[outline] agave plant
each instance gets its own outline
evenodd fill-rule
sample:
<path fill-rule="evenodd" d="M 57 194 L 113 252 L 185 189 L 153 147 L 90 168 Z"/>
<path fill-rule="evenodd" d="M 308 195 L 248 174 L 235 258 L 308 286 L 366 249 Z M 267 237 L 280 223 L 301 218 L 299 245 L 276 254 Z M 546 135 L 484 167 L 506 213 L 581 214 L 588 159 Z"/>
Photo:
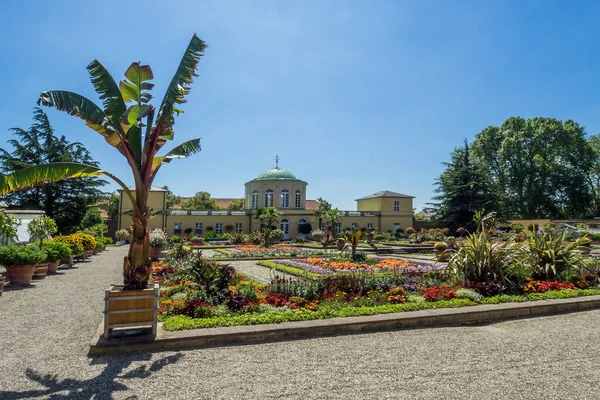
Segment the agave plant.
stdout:
<path fill-rule="evenodd" d="M 586 257 L 582 254 L 581 247 L 590 242 L 588 238 L 581 237 L 573 242 L 568 241 L 566 232 L 559 236 L 555 236 L 550 233 L 545 233 L 541 235 L 531 235 L 528 245 L 529 254 L 529 258 L 534 278 L 545 279 L 555 279 L 564 274 L 574 274 L 586 267 Z"/>
<path fill-rule="evenodd" d="M 259 209 L 254 217 L 259 220 L 264 227 L 262 230 L 262 233 L 264 241 L 264 246 L 268 247 L 269 243 L 269 239 L 272 226 L 278 222 L 282 214 L 275 209 L 276 208 L 270 207 L 269 208 Z"/>
<path fill-rule="evenodd" d="M 351 256 L 354 257 L 356 256 L 356 250 L 360 242 L 365 236 L 365 230 L 357 229 L 352 231 L 348 230 L 341 233 L 341 236 L 346 242 L 342 249 L 341 249 L 340 253 L 343 253 L 349 247 L 351 251 Z"/>
<path fill-rule="evenodd" d="M 98 167 L 76 163 L 57 163 L 27 167 L 8 175 L 0 176 L 0 195 L 46 183 L 71 178 L 105 175 L 113 179 L 131 201 L 133 210 L 131 242 L 128 255 L 124 261 L 124 283 L 126 289 L 145 288 L 151 271 L 151 260 L 149 256 L 149 238 L 147 228 L 150 212 L 147 202 L 149 190 L 161 166 L 176 158 L 183 158 L 200 151 L 200 139 L 187 140 L 162 156 L 156 155 L 166 142 L 174 138 L 174 116 L 182 112 L 177 106 L 185 102 L 198 64 L 207 44 L 194 34 L 158 108 L 149 103 L 152 98 L 151 91 L 154 85 L 150 82 L 154 77 L 150 66 L 135 62 L 131 64 L 124 74 L 126 79 L 117 83 L 102 64 L 95 59 L 87 67 L 92 83 L 102 102 L 103 108 L 78 93 L 62 90 L 49 90 L 41 93 L 38 103 L 67 113 L 84 120 L 87 126 L 104 137 L 107 142 L 125 157 L 132 171 L 135 190 L 131 190 L 116 176 Z"/>
<path fill-rule="evenodd" d="M 466 243 L 453 255 L 448 264 L 448 270 L 453 276 L 459 280 L 474 282 L 480 282 L 493 281 L 509 286 L 514 284 L 519 275 L 521 260 L 523 253 L 522 248 L 511 240 L 501 243 L 495 243 L 491 242 L 485 232 L 480 232 L 482 233 L 469 235 L 466 239 Z"/>

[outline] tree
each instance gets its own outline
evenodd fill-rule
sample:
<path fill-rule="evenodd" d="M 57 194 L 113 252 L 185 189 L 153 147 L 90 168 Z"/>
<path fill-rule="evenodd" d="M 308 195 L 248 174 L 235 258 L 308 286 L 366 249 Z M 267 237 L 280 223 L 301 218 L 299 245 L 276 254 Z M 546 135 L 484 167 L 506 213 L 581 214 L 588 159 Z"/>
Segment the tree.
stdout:
<path fill-rule="evenodd" d="M 41 249 L 43 246 L 43 241 L 49 239 L 52 234 L 56 233 L 58 229 L 57 225 L 53 219 L 44 215 L 40 216 L 40 217 L 32 219 L 29 223 L 27 227 L 30 234 L 35 236 L 39 241 L 39 245 Z"/>
<path fill-rule="evenodd" d="M 166 185 L 161 188 L 167 191 L 166 202 L 166 208 L 169 209 L 174 207 L 172 206 L 179 205 L 181 202 L 181 197 L 175 195 Z"/>
<path fill-rule="evenodd" d="M 104 219 L 100 212 L 97 208 L 91 207 L 93 208 L 89 208 L 81 222 L 81 229 L 86 229 L 98 224 L 104 224 Z"/>
<path fill-rule="evenodd" d="M 332 209 L 332 204 L 320 197 L 316 200 L 319 204 L 319 206 L 317 211 L 315 211 L 315 215 L 319 218 L 319 229 L 321 229 L 323 219 L 326 212 Z"/>
<path fill-rule="evenodd" d="M 149 103 L 152 97 L 150 91 L 154 85 L 150 82 L 154 77 L 150 67 L 134 61 L 125 72 L 126 79 L 117 84 L 114 79 L 100 62 L 95 59 L 87 68 L 91 77 L 91 81 L 103 104 L 103 109 L 79 94 L 62 90 L 54 90 L 42 92 L 38 101 L 42 105 L 52 107 L 83 119 L 88 127 L 103 136 L 105 140 L 125 157 L 132 171 L 135 189 L 131 190 L 116 176 L 95 166 L 71 162 L 55 163 L 24 168 L 11 174 L 0 177 L 0 196 L 12 191 L 30 188 L 46 182 L 56 182 L 68 178 L 106 175 L 117 182 L 131 202 L 133 207 L 131 242 L 128 255 L 124 260 L 123 273 L 126 290 L 145 288 L 152 269 L 149 254 L 149 238 L 147 226 L 150 215 L 148 196 L 151 186 L 161 166 L 177 158 L 183 158 L 200 151 L 200 139 L 187 140 L 162 156 L 157 156 L 158 151 L 175 136 L 173 129 L 175 114 L 182 113 L 178 106 L 186 101 L 197 66 L 206 46 L 204 42 L 194 34 L 158 109 Z"/>
<path fill-rule="evenodd" d="M 244 210 L 245 208 L 245 199 L 241 198 L 239 199 L 235 199 L 230 202 L 227 208 L 229 210 Z"/>
<path fill-rule="evenodd" d="M 259 220 L 263 226 L 262 231 L 264 238 L 264 244 L 266 248 L 269 244 L 268 241 L 272 228 L 279 220 L 282 214 L 272 207 L 257 210 L 255 218 Z"/>
<path fill-rule="evenodd" d="M 588 138 L 588 143 L 593 154 L 591 165 L 586 176 L 586 181 L 591 191 L 593 206 L 592 204 L 591 216 L 596 217 L 600 216 L 600 135 L 593 135 Z"/>
<path fill-rule="evenodd" d="M 586 216 L 593 204 L 593 198 L 587 178 L 593 161 L 593 151 L 587 141 L 584 128 L 570 120 L 564 122 L 551 118 L 543 118 L 525 119 L 512 116 L 499 127 L 488 127 L 478 134 L 473 144 L 473 160 L 492 177 L 493 186 L 502 204 L 502 213 L 505 217 L 530 219 L 543 218 L 569 218 Z"/>
<path fill-rule="evenodd" d="M 60 232 L 65 233 L 71 232 L 77 228 L 88 207 L 99 202 L 104 195 L 100 188 L 107 183 L 95 177 L 80 177 L 80 178 L 47 183 L 22 191 L 6 193 L 5 200 L 8 206 L 15 209 L 32 209 L 43 210 L 47 216 L 55 220 Z M 0 149 L 0 171 L 4 174 L 11 174 L 31 166 L 59 162 L 75 162 L 98 166 L 84 146 L 80 142 L 71 143 L 63 136 L 56 136 L 47 116 L 41 109 L 35 107 L 33 115 L 33 123 L 29 129 L 14 128 L 10 130 L 16 138 L 8 141 L 14 150 L 10 152 L 5 149 Z"/>
<path fill-rule="evenodd" d="M 438 202 L 433 205 L 437 212 L 436 222 L 448 228 L 453 232 L 460 227 L 465 227 L 472 232 L 477 228 L 472 218 L 477 210 L 486 209 L 491 212 L 498 210 L 498 201 L 493 189 L 491 179 L 475 164 L 471 162 L 469 146 L 465 139 L 464 147 L 454 149 L 451 155 L 451 162 L 445 164 L 446 168 L 436 182 L 437 187 L 434 199 Z"/>
<path fill-rule="evenodd" d="M 220 208 L 214 199 L 212 199 L 210 193 L 203 191 L 201 191 L 196 193 L 193 197 L 183 202 L 182 206 L 184 209 L 207 210 L 219 210 Z"/>
<path fill-rule="evenodd" d="M 118 193 L 112 192 L 106 200 L 98 205 L 98 208 L 104 211 L 108 215 L 108 219 L 115 220 L 118 218 L 119 208 L 119 201 L 120 201 Z"/>

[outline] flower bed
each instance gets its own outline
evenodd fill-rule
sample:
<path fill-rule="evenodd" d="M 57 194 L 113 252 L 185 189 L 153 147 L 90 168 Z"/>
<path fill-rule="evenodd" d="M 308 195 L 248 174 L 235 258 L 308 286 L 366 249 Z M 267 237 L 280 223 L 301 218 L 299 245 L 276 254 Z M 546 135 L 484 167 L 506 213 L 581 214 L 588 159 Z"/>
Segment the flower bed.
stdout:
<path fill-rule="evenodd" d="M 394 259 L 375 259 L 350 265 L 348 260 L 307 258 L 301 261 L 314 268 L 311 273 L 304 271 L 307 276 L 287 278 L 274 277 L 270 284 L 262 285 L 237 272 L 230 265 L 222 265 L 204 258 L 183 255 L 172 266 L 167 262 L 155 263 L 153 273 L 154 281 L 161 283 L 159 318 L 167 330 L 269 323 L 398 312 L 436 308 L 454 307 L 559 298 L 565 298 L 600 294 L 600 283 L 597 270 L 573 278 L 575 283 L 558 280 L 527 280 L 509 288 L 495 282 L 457 282 L 444 267 L 435 267 Z M 302 260 L 285 260 L 285 263 L 297 263 Z M 330 273 L 319 273 L 318 269 L 326 270 Z"/>
<path fill-rule="evenodd" d="M 260 247 L 252 246 L 238 246 L 238 247 L 214 250 L 222 255 L 214 257 L 216 258 L 225 258 L 229 259 L 248 258 L 266 258 L 289 257 L 304 257 L 322 255 L 332 254 L 324 250 L 299 249 L 298 248 L 287 246 Z"/>
<path fill-rule="evenodd" d="M 332 261 L 332 259 L 316 258 L 311 257 L 292 260 L 285 260 L 281 259 L 277 260 L 260 262 L 261 265 L 294 275 L 307 275 L 311 277 L 317 277 L 323 275 L 342 273 L 367 272 L 382 272 L 391 271 L 400 272 L 406 274 L 420 274 L 428 272 L 442 272 L 446 270 L 446 265 L 433 265 L 400 259 L 382 258 L 370 258 L 365 262 L 354 262 L 349 260 L 339 261 Z"/>

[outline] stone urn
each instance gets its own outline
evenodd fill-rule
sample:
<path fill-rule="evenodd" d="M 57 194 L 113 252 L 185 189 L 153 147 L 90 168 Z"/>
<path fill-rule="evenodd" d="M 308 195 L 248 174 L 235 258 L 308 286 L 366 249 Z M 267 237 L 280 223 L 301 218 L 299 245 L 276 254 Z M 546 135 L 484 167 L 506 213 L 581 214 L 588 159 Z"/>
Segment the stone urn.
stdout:
<path fill-rule="evenodd" d="M 0 275 L 0 297 L 1 297 L 3 292 L 5 281 L 5 277 L 2 275 Z"/>
<path fill-rule="evenodd" d="M 150 249 L 149 254 L 152 259 L 157 259 L 161 257 L 162 249 L 162 247 L 158 246 L 160 247 L 150 247 Z"/>

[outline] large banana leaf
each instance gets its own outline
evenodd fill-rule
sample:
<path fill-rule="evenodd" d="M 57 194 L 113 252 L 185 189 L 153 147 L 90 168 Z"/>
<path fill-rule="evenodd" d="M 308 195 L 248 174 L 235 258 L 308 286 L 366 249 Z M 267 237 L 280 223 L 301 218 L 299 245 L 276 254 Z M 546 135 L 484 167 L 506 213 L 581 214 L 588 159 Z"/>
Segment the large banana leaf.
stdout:
<path fill-rule="evenodd" d="M 37 103 L 49 107 L 55 107 L 57 110 L 66 112 L 70 115 L 76 116 L 84 120 L 87 125 L 98 133 L 102 135 L 111 146 L 119 148 L 122 143 L 121 137 L 118 131 L 118 127 L 103 110 L 90 100 L 76 93 L 62 90 L 49 90 L 41 93 Z"/>
<path fill-rule="evenodd" d="M 121 94 L 119 87 L 113 77 L 107 70 L 98 60 L 93 60 L 87 67 L 93 85 L 97 93 L 99 94 L 105 109 L 105 113 L 115 122 L 125 113 L 126 106 Z"/>
<path fill-rule="evenodd" d="M 109 177 L 122 187 L 125 192 L 130 198 L 135 205 L 134 197 L 131 192 L 124 183 L 111 173 L 94 166 L 85 164 L 69 162 L 60 162 L 27 167 L 6 175 L 0 175 L 0 195 L 5 195 L 10 192 L 31 188 L 46 183 L 56 182 L 61 180 L 73 178 L 90 177 L 104 175 Z"/>
<path fill-rule="evenodd" d="M 195 72 L 200 59 L 203 55 L 204 51 L 207 46 L 204 41 L 199 38 L 194 34 L 187 48 L 175 74 L 168 87 L 164 98 L 159 109 L 157 124 L 161 127 L 159 133 L 161 139 L 172 140 L 174 135 L 173 127 L 174 121 L 174 113 L 182 112 L 174 106 L 186 102 L 185 96 L 190 92 L 190 85 L 196 75 Z M 163 142 L 157 144 L 157 151 L 162 145 Z"/>
<path fill-rule="evenodd" d="M 154 157 L 151 174 L 152 174 L 152 180 L 153 180 L 161 165 L 172 162 L 170 161 L 177 158 L 185 158 L 200 151 L 201 151 L 200 141 L 199 137 L 182 143 L 171 150 L 163 156 Z"/>

